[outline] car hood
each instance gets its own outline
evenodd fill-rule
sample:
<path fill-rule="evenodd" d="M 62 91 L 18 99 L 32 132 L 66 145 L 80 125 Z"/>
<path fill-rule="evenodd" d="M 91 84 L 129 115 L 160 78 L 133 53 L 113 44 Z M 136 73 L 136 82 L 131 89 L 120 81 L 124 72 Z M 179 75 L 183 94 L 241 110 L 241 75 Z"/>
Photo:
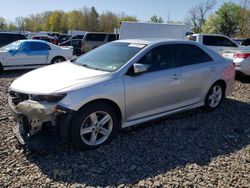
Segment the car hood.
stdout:
<path fill-rule="evenodd" d="M 60 64 L 51 65 L 31 71 L 18 78 L 11 84 L 10 89 L 18 92 L 30 94 L 50 94 L 58 92 L 61 90 L 67 91 L 67 87 L 71 89 L 75 86 L 82 86 L 82 87 L 91 85 L 97 83 L 99 81 L 108 79 L 111 73 L 87 68 L 74 64 L 70 62 L 58 63 Z"/>

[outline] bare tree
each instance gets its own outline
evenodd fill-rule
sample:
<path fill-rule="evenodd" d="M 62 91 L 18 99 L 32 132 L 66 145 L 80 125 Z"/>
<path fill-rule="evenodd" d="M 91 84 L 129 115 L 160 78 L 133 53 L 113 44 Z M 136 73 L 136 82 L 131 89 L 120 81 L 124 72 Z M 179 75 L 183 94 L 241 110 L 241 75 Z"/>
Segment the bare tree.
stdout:
<path fill-rule="evenodd" d="M 217 1 L 215 0 L 206 0 L 205 2 L 201 2 L 197 5 L 193 7 L 190 8 L 188 12 L 187 19 L 186 17 L 185 23 L 191 27 L 195 33 L 198 33 L 202 31 L 202 28 L 206 21 L 208 14 L 213 8 L 216 4 Z"/>

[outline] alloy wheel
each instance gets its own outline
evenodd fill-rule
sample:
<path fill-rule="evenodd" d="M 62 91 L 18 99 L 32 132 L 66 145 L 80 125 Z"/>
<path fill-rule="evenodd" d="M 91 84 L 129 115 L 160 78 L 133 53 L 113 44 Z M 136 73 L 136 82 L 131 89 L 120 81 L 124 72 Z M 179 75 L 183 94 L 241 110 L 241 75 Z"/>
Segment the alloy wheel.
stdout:
<path fill-rule="evenodd" d="M 112 118 L 107 112 L 103 111 L 98 111 L 92 113 L 86 117 L 81 125 L 80 131 L 80 135 L 83 142 L 88 145 L 92 146 L 96 146 L 101 144 L 107 140 L 111 133 L 113 128 L 113 122 Z"/>
<path fill-rule="evenodd" d="M 208 103 L 211 108 L 214 108 L 218 106 L 219 105 L 222 98 L 223 93 L 222 89 L 220 85 L 214 85 L 211 90 L 208 97 Z"/>

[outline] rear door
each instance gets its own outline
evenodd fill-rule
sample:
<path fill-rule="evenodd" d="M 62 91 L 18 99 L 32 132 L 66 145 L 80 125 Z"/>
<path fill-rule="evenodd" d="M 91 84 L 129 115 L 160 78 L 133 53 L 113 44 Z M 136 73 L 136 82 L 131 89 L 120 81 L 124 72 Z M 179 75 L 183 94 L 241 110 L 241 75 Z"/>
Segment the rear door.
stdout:
<path fill-rule="evenodd" d="M 148 52 L 142 59 L 136 62 L 140 64 L 145 64 L 149 69 L 145 72 L 140 74 L 134 75 L 124 75 L 125 94 L 126 108 L 126 121 L 130 121 L 154 115 L 178 108 L 180 100 L 180 88 L 181 84 L 180 79 L 180 69 L 177 65 L 177 58 L 175 49 L 170 45 L 166 45 L 157 47 Z"/>
<path fill-rule="evenodd" d="M 181 100 L 182 106 L 186 106 L 194 104 L 200 102 L 204 95 L 207 91 L 209 86 L 214 79 L 216 75 L 216 65 L 211 57 L 203 50 L 197 46 L 192 44 L 179 44 L 175 46 L 178 48 L 179 59 L 181 68 Z"/>

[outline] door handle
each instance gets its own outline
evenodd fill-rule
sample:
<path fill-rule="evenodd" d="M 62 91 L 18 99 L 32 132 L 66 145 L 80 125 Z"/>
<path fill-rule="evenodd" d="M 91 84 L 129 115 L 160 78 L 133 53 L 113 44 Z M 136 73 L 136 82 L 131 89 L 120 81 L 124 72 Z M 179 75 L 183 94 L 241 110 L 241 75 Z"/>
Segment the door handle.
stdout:
<path fill-rule="evenodd" d="M 173 80 L 178 80 L 179 79 L 179 75 L 177 74 L 173 74 L 172 77 Z"/>

